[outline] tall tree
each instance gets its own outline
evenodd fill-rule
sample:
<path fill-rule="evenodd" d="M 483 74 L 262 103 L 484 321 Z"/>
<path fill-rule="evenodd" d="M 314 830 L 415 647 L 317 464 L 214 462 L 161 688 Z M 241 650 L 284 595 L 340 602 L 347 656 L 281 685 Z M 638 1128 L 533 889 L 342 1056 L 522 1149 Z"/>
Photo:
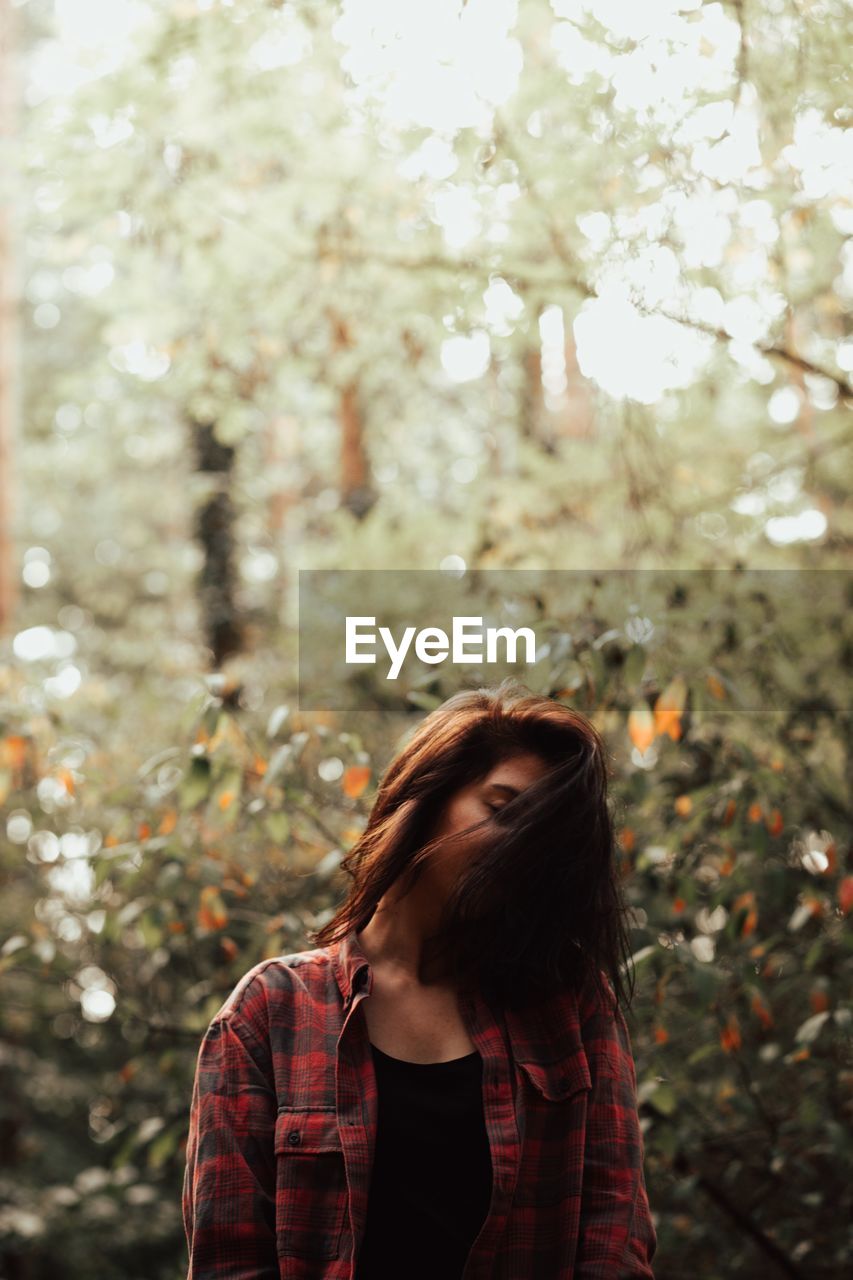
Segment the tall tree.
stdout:
<path fill-rule="evenodd" d="M 15 459 L 19 422 L 19 248 L 15 231 L 20 194 L 17 182 L 18 100 L 19 83 L 16 16 L 12 0 L 0 0 L 0 178 L 3 188 L 0 192 L 0 633 L 13 627 L 18 596 L 18 573 L 15 537 Z"/>

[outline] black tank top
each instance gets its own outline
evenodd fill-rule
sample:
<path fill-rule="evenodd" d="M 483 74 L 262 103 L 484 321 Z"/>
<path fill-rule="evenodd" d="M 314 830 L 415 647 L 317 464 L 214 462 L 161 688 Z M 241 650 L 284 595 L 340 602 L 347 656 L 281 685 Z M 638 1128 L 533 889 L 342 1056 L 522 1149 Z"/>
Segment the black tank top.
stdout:
<path fill-rule="evenodd" d="M 482 1101 L 482 1060 L 478 1051 L 447 1062 L 419 1064 L 393 1058 L 371 1045 L 378 1089 L 378 1126 L 365 1229 L 355 1275 L 361 1280 L 459 1280 L 471 1246 L 486 1215 L 491 1197 L 492 1169 Z"/>

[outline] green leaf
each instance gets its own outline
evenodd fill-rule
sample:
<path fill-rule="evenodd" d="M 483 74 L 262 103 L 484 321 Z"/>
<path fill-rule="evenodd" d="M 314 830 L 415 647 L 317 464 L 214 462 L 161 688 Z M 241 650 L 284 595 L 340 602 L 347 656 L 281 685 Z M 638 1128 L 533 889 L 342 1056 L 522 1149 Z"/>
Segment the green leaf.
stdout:
<path fill-rule="evenodd" d="M 707 1057 L 716 1055 L 719 1049 L 719 1045 L 714 1041 L 701 1045 L 687 1057 L 687 1065 L 692 1066 L 700 1062 Z"/>
<path fill-rule="evenodd" d="M 712 964 L 695 963 L 690 970 L 690 975 L 692 987 L 703 1007 L 707 1007 L 717 995 L 723 976 L 716 970 Z"/>
<path fill-rule="evenodd" d="M 670 1082 L 662 1082 L 649 1096 L 648 1101 L 661 1115 L 670 1116 L 675 1112 L 677 1105 L 677 1096 L 674 1088 Z"/>
<path fill-rule="evenodd" d="M 17 951 L 30 944 L 31 940 L 29 936 L 24 934 L 16 934 L 7 938 L 0 949 L 0 953 L 4 958 L 10 956 Z"/>
<path fill-rule="evenodd" d="M 209 760 L 205 757 L 194 757 L 189 772 L 182 781 L 179 791 L 179 801 L 182 809 L 192 809 L 208 797 L 210 787 L 211 769 Z"/>
<path fill-rule="evenodd" d="M 288 742 L 279 747 L 273 754 L 269 761 L 267 769 L 264 775 L 263 782 L 264 788 L 269 787 L 281 771 L 286 763 L 293 755 L 293 746 Z"/>
<path fill-rule="evenodd" d="M 631 956 L 631 963 L 634 968 L 639 968 L 639 966 L 659 952 L 659 947 L 655 944 L 650 944 L 640 949 Z"/>
<path fill-rule="evenodd" d="M 101 850 L 93 859 L 94 881 L 95 888 L 100 888 L 111 872 L 114 868 L 114 859 L 104 856 L 105 851 Z"/>
<path fill-rule="evenodd" d="M 626 688 L 632 696 L 638 693 L 638 687 L 647 666 L 648 655 L 644 645 L 635 644 L 629 651 L 623 667 L 623 679 Z"/>
<path fill-rule="evenodd" d="M 291 710 L 290 705 L 282 704 L 275 707 L 270 714 L 268 720 L 266 730 L 267 736 L 271 738 L 276 736 L 290 716 Z"/>
<path fill-rule="evenodd" d="M 655 1146 L 667 1160 L 672 1161 L 675 1156 L 680 1144 L 680 1137 L 677 1127 L 672 1125 L 658 1125 L 655 1130 Z"/>
<path fill-rule="evenodd" d="M 138 926 L 142 934 L 143 939 L 148 950 L 151 951 L 160 945 L 163 939 L 163 929 L 150 912 L 145 912 L 141 916 L 138 922 Z"/>
<path fill-rule="evenodd" d="M 241 769 L 231 767 L 226 769 L 218 780 L 211 797 L 211 801 L 219 810 L 219 801 L 224 797 L 230 797 L 230 801 L 221 814 L 226 818 L 234 817 L 239 811 L 239 801 L 242 790 L 243 777 Z"/>
<path fill-rule="evenodd" d="M 290 832 L 290 821 L 286 813 L 282 811 L 278 811 L 267 815 L 264 824 L 265 829 L 271 838 L 278 844 L 283 844 L 286 840 Z"/>
<path fill-rule="evenodd" d="M 149 1168 L 158 1169 L 163 1166 L 177 1149 L 179 1138 L 179 1132 L 176 1126 L 163 1131 L 149 1146 L 147 1154 L 147 1163 Z"/>
<path fill-rule="evenodd" d="M 832 1010 L 825 1010 L 813 1015 L 800 1025 L 795 1034 L 795 1041 L 802 1043 L 813 1043 L 819 1034 L 824 1024 L 831 1016 Z"/>

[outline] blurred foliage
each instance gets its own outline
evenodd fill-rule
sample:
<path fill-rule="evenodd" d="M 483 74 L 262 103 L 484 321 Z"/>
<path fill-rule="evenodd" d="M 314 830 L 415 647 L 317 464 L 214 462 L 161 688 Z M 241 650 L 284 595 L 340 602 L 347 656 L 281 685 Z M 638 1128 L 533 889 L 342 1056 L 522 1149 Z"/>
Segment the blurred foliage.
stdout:
<path fill-rule="evenodd" d="M 637 5 L 634 21 L 569 5 L 533 0 L 495 10 L 468 3 L 469 41 L 491 41 L 471 66 L 480 78 L 444 129 L 390 121 L 386 95 L 403 104 L 406 88 L 351 39 L 371 29 L 364 4 L 159 1 L 126 43 L 100 58 L 83 42 L 74 92 L 59 93 L 44 69 L 25 114 L 26 237 L 29 474 L 35 495 L 21 534 L 49 551 L 56 581 L 107 632 L 132 609 L 191 636 L 197 618 L 189 598 L 200 555 L 189 534 L 191 511 L 218 481 L 193 467 L 189 424 L 205 420 L 236 453 L 231 484 L 239 519 L 241 616 L 256 628 L 271 625 L 295 563 L 352 567 L 381 563 L 434 568 L 450 553 L 483 567 L 721 564 L 843 563 L 852 523 L 840 466 L 849 456 L 850 185 L 842 148 L 850 112 L 840 52 L 852 15 L 840 0 L 797 7 L 769 0 L 748 7 L 686 3 L 656 32 L 657 6 Z M 826 533 L 770 538 L 771 522 L 814 510 Z M 539 321 L 556 307 L 563 312 L 566 358 L 542 351 Z M 447 342 L 486 350 L 485 370 L 454 375 Z M 33 47 L 50 44 L 46 3 L 29 0 Z M 513 92 L 488 81 L 489 51 Z"/>
<path fill-rule="evenodd" d="M 732 575 L 711 619 L 688 574 L 672 583 L 681 626 L 643 635 L 643 619 L 604 616 L 593 602 L 567 662 L 555 644 L 537 676 L 552 693 L 590 715 L 609 740 L 622 872 L 632 911 L 637 990 L 631 1014 L 650 1191 L 660 1230 L 660 1276 L 683 1274 L 686 1263 L 707 1277 L 777 1273 L 836 1277 L 848 1250 L 853 1162 L 849 1139 L 853 872 L 846 796 L 850 733 L 851 599 L 845 575 L 833 575 L 819 614 L 781 616 L 774 594 L 739 590 Z M 411 714 L 364 716 L 373 733 L 365 740 L 330 712 L 298 713 L 270 690 L 264 709 L 245 711 L 236 686 L 213 676 L 190 704 L 175 744 L 152 755 L 121 787 L 105 786 L 103 753 L 59 710 L 27 713 L 24 674 L 3 668 L 2 749 L 8 808 L 3 858 L 2 975 L 4 1245 L 8 1259 L 25 1257 L 31 1275 L 178 1277 L 181 1273 L 179 1197 L 189 1091 L 200 1034 L 249 964 L 306 946 L 306 932 L 328 917 L 342 889 L 339 859 L 362 829 L 384 759 L 414 720 Z M 452 692 L 437 677 L 420 701 L 431 705 Z"/>
<path fill-rule="evenodd" d="M 675 6 L 574 4 L 466 5 L 477 80 L 455 127 L 389 121 L 380 89 L 402 101 L 401 84 L 369 76 L 337 20 L 369 26 L 355 5 L 202 0 L 107 6 L 28 0 L 14 6 L 29 78 L 20 146 L 25 215 L 21 238 L 25 372 L 18 522 L 24 594 L 0 656 L 0 1272 L 5 1280 L 179 1280 L 187 1273 L 179 1197 L 192 1073 L 203 1027 L 236 981 L 258 959 L 301 949 L 342 892 L 337 865 L 362 828 L 384 762 L 414 720 L 456 687 L 439 673 L 407 708 L 353 717 L 296 711 L 295 585 L 298 567 L 435 568 L 454 556 L 473 568 L 788 567 L 803 569 L 803 605 L 740 590 L 737 573 L 710 610 L 684 577 L 682 620 L 661 639 L 594 598 L 569 653 L 557 643 L 566 625 L 546 587 L 530 615 L 555 637 L 535 684 L 590 714 L 608 737 L 638 980 L 631 1021 L 661 1279 L 788 1276 L 835 1280 L 851 1255 L 850 1044 L 850 605 L 840 572 L 822 601 L 817 570 L 848 564 L 851 251 L 847 46 L 852 14 L 842 0 Z M 222 492 L 230 499 L 226 542 L 236 564 L 233 591 L 212 606 L 201 586 L 213 552 L 198 518 Z M 204 611 L 229 607 L 244 627 L 241 652 L 215 673 Z M 539 329 L 556 307 L 564 317 L 564 387 Z M 222 448 L 222 471 L 199 465 L 193 433 L 202 422 Z M 96 43 L 120 8 L 144 17 L 130 40 Z M 498 58 L 520 69 L 511 93 L 487 95 Z M 487 352 L 478 377 L 452 374 L 460 350 Z M 630 298 L 610 322 L 598 304 L 621 280 Z M 819 532 L 792 536 L 783 522 L 818 514 Z"/>

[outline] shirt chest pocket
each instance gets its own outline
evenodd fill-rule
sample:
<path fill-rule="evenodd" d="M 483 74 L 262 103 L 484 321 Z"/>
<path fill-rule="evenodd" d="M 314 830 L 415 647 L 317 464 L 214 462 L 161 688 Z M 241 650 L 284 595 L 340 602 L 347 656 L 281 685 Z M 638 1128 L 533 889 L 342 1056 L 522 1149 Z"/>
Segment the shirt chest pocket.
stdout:
<path fill-rule="evenodd" d="M 516 1204 L 542 1208 L 563 1204 L 580 1195 L 582 1185 L 587 1105 L 592 1082 L 585 1052 L 579 1052 L 556 1063 L 518 1062 L 521 1094 L 519 1099 L 523 1133 L 521 1166 L 517 1185 Z"/>
<path fill-rule="evenodd" d="M 334 1258 L 338 1256 L 348 1201 L 344 1158 L 335 1111 L 283 1108 L 278 1111 L 275 1128 L 276 1182 L 276 1232 L 278 1253 L 311 1258 Z"/>

